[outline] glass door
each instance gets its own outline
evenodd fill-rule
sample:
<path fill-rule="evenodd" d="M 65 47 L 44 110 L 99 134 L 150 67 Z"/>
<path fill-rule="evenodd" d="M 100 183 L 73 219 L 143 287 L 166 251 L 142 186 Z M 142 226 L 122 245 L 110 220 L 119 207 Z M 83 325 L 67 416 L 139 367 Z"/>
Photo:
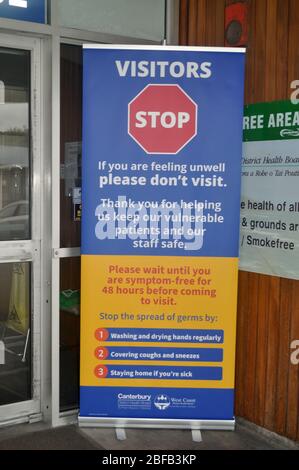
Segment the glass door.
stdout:
<path fill-rule="evenodd" d="M 66 44 L 61 44 L 60 49 L 60 114 L 61 120 L 60 135 L 60 245 L 63 255 L 60 260 L 60 307 L 59 311 L 60 319 L 60 332 L 59 337 L 60 365 L 59 408 L 62 413 L 79 407 L 79 369 L 80 339 L 80 257 L 81 231 L 81 167 L 82 133 L 82 77 L 83 73 L 82 54 L 82 47 L 78 45 Z"/>
<path fill-rule="evenodd" d="M 55 426 L 69 423 L 76 419 L 79 399 L 79 360 L 80 348 L 79 344 L 80 328 L 80 257 L 81 205 L 81 169 L 82 87 L 82 46 L 75 41 L 70 42 L 57 43 L 53 53 L 53 68 L 54 74 L 58 78 L 59 96 L 53 106 L 53 133 L 56 147 L 53 152 L 52 171 L 53 188 L 52 195 L 52 237 L 53 249 L 52 272 L 52 407 L 52 424 Z"/>
<path fill-rule="evenodd" d="M 0 352 L 0 425 L 15 419 L 25 419 L 40 412 L 40 287 L 41 198 L 40 122 L 39 96 L 40 92 L 40 41 L 16 36 L 0 35 Z"/>

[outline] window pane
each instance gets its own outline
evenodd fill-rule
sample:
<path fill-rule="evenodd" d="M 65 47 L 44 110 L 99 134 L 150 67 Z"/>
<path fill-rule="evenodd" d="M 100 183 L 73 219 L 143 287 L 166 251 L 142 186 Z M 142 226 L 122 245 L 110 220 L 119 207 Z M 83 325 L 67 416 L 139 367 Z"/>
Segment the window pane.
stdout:
<path fill-rule="evenodd" d="M 61 0 L 58 2 L 58 9 L 60 24 L 62 26 L 111 34 L 146 39 L 156 41 L 161 41 L 164 37 L 164 11 L 165 5 L 164 0 L 86 0 Z"/>
<path fill-rule="evenodd" d="M 0 406 L 7 404 L 29 400 L 32 396 L 31 359 L 31 305 L 30 294 L 31 290 L 30 283 L 30 263 L 13 263 L 9 264 L 0 264 Z"/>
<path fill-rule="evenodd" d="M 81 228 L 81 170 L 82 110 L 82 48 L 77 46 L 67 45 L 62 45 L 61 48 L 61 187 L 60 206 L 61 210 L 60 223 L 60 229 L 61 247 L 79 247 L 81 243 L 81 238 L 80 234 Z"/>
<path fill-rule="evenodd" d="M 0 48 L 0 240 L 21 240 L 30 238 L 30 221 L 29 212 L 30 190 L 30 52 L 11 49 Z M 20 205 L 29 207 L 24 213 L 19 213 Z"/>
<path fill-rule="evenodd" d="M 79 365 L 80 343 L 80 257 L 74 258 L 64 258 L 60 260 L 60 411 L 77 408 L 79 401 Z"/>

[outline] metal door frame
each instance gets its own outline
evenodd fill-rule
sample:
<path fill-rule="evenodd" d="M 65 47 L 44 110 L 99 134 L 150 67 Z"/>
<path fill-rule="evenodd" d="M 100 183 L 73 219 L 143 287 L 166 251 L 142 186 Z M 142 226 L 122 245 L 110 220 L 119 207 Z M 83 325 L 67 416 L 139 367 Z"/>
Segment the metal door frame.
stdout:
<path fill-rule="evenodd" d="M 43 166 L 41 147 L 41 62 L 41 40 L 39 39 L 0 33 L 0 47 L 31 51 L 31 57 L 30 83 L 31 89 L 31 150 L 31 169 L 30 180 L 31 204 L 31 239 L 16 241 L 0 241 L 0 263 L 30 262 L 31 268 L 31 313 L 32 369 L 32 400 L 24 401 L 0 406 L 0 426 L 5 425 L 12 421 L 16 422 L 33 421 L 40 419 L 41 413 L 41 287 L 42 271 L 41 254 L 43 186 L 42 182 Z"/>

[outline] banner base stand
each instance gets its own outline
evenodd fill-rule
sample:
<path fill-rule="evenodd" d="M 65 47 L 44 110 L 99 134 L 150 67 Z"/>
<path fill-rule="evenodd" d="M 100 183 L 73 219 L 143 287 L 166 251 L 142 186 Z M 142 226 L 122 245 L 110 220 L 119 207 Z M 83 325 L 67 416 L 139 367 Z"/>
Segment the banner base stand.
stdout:
<path fill-rule="evenodd" d="M 126 432 L 124 428 L 116 428 L 115 433 L 116 431 L 116 436 L 117 440 L 124 441 L 122 440 L 126 440 L 127 436 L 126 437 Z"/>
<path fill-rule="evenodd" d="M 229 420 L 194 420 L 172 419 L 162 419 L 140 418 L 117 418 L 89 417 L 79 416 L 78 421 L 80 427 L 100 427 L 104 428 L 106 427 L 119 429 L 117 431 L 124 431 L 124 428 L 154 428 L 202 430 L 228 430 L 233 431 L 235 428 L 235 419 Z"/>
<path fill-rule="evenodd" d="M 202 442 L 203 438 L 202 440 L 202 435 L 200 430 L 193 429 L 191 430 L 192 438 L 193 442 Z"/>

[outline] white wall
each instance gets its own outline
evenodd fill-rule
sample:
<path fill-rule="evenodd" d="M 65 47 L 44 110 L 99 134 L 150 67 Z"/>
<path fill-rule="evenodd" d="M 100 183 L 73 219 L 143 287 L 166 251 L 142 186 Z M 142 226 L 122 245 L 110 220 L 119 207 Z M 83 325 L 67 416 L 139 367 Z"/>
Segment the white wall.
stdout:
<path fill-rule="evenodd" d="M 58 5 L 58 9 L 60 24 L 62 26 L 125 36 L 156 41 L 162 41 L 164 37 L 164 0 L 59 0 Z"/>

